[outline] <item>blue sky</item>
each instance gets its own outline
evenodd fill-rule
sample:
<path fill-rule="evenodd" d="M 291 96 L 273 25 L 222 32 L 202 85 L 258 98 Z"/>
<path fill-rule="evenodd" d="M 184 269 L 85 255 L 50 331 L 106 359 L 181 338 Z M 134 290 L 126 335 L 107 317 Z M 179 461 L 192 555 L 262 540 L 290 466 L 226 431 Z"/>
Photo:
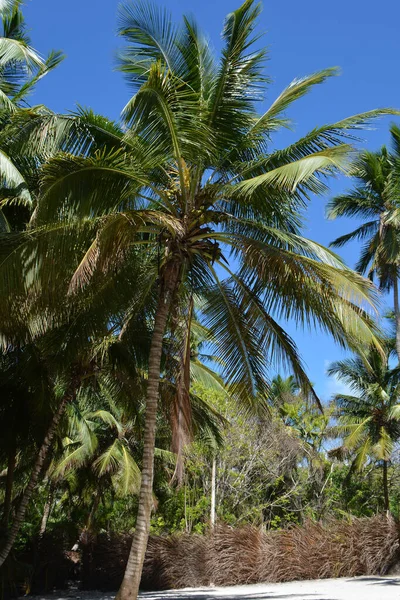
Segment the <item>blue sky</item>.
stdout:
<path fill-rule="evenodd" d="M 298 102 L 288 114 L 296 124 L 296 130 L 279 135 L 274 145 L 278 147 L 288 143 L 315 127 L 362 111 L 385 106 L 400 108 L 400 79 L 398 75 L 400 54 L 400 3 L 396 0 L 388 0 L 384 3 L 368 0 L 337 0 L 333 2 L 287 0 L 283 2 L 265 2 L 260 22 L 270 54 L 267 71 L 273 82 L 269 88 L 265 103 L 266 107 L 292 79 L 331 66 L 341 66 L 342 75 L 332 79 Z M 72 111 L 77 103 L 116 119 L 131 94 L 121 75 L 115 71 L 115 52 L 122 42 L 115 36 L 118 0 L 27 0 L 24 10 L 34 47 L 44 54 L 51 48 L 63 50 L 68 57 L 60 67 L 41 83 L 32 102 L 46 104 L 55 111 Z M 336 384 L 327 380 L 325 373 L 327 363 L 345 355 L 330 339 L 317 331 L 312 334 L 299 332 L 290 323 L 288 329 L 295 338 L 318 393 L 325 400 L 336 388 Z M 240 4 L 231 0 L 165 0 L 161 3 L 169 8 L 175 19 L 183 14 L 194 14 L 216 50 L 221 48 L 220 34 L 224 16 Z M 326 198 L 314 198 L 307 213 L 307 236 L 326 245 L 334 238 L 356 226 L 354 221 L 343 220 L 332 222 L 325 219 Z M 364 132 L 362 146 L 372 150 L 388 142 L 388 126 L 392 119 L 386 118 L 376 122 L 375 130 Z M 352 267 L 357 259 L 358 245 L 354 244 L 340 252 Z M 351 183 L 341 178 L 332 182 L 330 195 L 337 194 Z"/>

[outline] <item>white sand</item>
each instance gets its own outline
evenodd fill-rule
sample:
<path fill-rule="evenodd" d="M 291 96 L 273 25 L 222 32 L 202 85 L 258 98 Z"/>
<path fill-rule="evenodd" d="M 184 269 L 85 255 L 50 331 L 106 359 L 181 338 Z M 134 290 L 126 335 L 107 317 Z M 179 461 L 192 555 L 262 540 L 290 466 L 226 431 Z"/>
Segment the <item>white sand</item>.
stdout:
<path fill-rule="evenodd" d="M 295 582 L 280 584 L 262 584 L 221 588 L 201 588 L 141 593 L 139 597 L 143 600 L 211 600 L 218 598 L 225 600 L 396 600 L 400 600 L 400 577 L 360 577 L 337 579 Z M 114 594 L 103 594 L 99 592 L 71 592 L 36 597 L 42 600 L 114 600 Z"/>
<path fill-rule="evenodd" d="M 400 600 L 400 577 L 361 577 L 357 578 L 322 580 L 295 582 L 280 584 L 263 584 L 222 588 L 188 589 L 184 590 L 152 593 L 144 593 L 140 596 L 145 600 L 211 600 L 215 598 L 220 598 L 224 600 L 351 600 Z"/>

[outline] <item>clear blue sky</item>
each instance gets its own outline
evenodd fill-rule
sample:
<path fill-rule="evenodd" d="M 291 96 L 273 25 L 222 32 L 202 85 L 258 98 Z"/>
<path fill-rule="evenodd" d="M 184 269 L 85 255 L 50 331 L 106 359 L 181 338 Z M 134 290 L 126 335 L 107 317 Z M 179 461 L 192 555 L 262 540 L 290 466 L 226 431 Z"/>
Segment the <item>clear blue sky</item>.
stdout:
<path fill-rule="evenodd" d="M 292 79 L 329 66 L 341 66 L 342 75 L 315 89 L 289 112 L 296 124 L 296 131 L 280 135 L 276 142 L 277 147 L 287 143 L 313 127 L 373 108 L 388 106 L 400 108 L 400 37 L 399 32 L 400 0 L 381 2 L 369 0 L 337 0 L 333 2 L 287 0 L 283 2 L 265 2 L 260 22 L 271 55 L 267 69 L 274 82 L 269 89 L 267 101 L 271 101 Z M 121 43 L 115 34 L 118 0 L 27 0 L 24 10 L 35 48 L 44 53 L 51 48 L 61 49 L 68 55 L 63 64 L 39 85 L 33 101 L 42 102 L 57 111 L 72 110 L 77 103 L 116 119 L 129 97 L 129 90 L 120 74 L 114 71 L 116 49 Z M 297 332 L 290 323 L 288 328 L 295 338 L 318 392 L 324 400 L 336 389 L 336 384 L 327 380 L 325 373 L 327 363 L 344 355 L 329 339 L 320 333 L 308 334 Z M 233 0 L 163 0 L 176 19 L 183 13 L 195 15 L 216 49 L 221 48 L 220 35 L 224 16 L 240 3 Z M 357 224 L 350 221 L 327 222 L 324 215 L 326 199 L 317 198 L 312 201 L 307 216 L 307 236 L 325 244 Z M 388 125 L 392 119 L 387 118 L 377 121 L 375 130 L 365 132 L 363 146 L 372 150 L 388 142 Z M 356 243 L 343 251 L 342 255 L 352 267 L 356 261 L 358 248 Z M 336 194 L 350 183 L 340 179 L 331 183 L 331 193 Z"/>

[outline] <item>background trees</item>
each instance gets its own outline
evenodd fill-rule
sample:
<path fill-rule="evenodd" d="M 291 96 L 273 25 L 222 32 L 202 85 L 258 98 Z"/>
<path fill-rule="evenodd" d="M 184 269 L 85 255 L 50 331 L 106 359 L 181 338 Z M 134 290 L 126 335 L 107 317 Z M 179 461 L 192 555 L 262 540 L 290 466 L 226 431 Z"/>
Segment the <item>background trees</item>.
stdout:
<path fill-rule="evenodd" d="M 390 506 L 388 479 L 388 466 L 396 443 L 400 438 L 400 384 L 398 367 L 390 369 L 389 362 L 389 348 L 384 355 L 371 348 L 369 355 L 361 354 L 352 358 L 334 363 L 330 366 L 328 372 L 346 383 L 355 395 L 347 394 L 337 394 L 333 399 L 335 415 L 338 420 L 336 430 L 343 439 L 343 445 L 331 451 L 331 455 L 342 456 L 351 456 L 350 472 L 355 469 L 362 470 L 370 460 L 377 460 L 382 465 L 384 504 L 385 510 L 389 510 Z"/>
<path fill-rule="evenodd" d="M 399 235 L 399 184 L 400 162 L 400 129 L 394 123 L 390 129 L 392 148 L 383 147 L 377 152 L 362 151 L 352 167 L 352 174 L 357 183 L 352 190 L 331 200 L 328 206 L 328 214 L 332 219 L 340 216 L 355 217 L 367 220 L 352 232 L 339 237 L 331 245 L 340 247 L 353 240 L 363 240 L 362 250 L 356 269 L 361 273 L 367 273 L 370 279 L 376 278 L 381 291 L 393 291 L 394 312 L 396 323 L 396 351 L 400 361 L 400 313 L 398 284 L 400 252 Z"/>

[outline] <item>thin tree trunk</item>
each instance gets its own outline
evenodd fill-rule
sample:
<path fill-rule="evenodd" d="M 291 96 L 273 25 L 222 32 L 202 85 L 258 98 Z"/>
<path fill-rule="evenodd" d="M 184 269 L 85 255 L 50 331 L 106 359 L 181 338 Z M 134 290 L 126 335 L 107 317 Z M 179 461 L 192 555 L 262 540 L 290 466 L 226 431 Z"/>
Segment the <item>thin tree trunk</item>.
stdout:
<path fill-rule="evenodd" d="M 215 525 L 216 507 L 216 459 L 214 455 L 212 462 L 211 488 L 211 502 L 210 521 L 211 529 L 214 529 Z"/>
<path fill-rule="evenodd" d="M 397 273 L 393 281 L 394 297 L 394 309 L 396 328 L 396 350 L 399 362 L 400 362 L 400 316 L 399 297 L 398 280 Z"/>
<path fill-rule="evenodd" d="M 13 546 L 25 516 L 29 501 L 35 488 L 46 457 L 61 418 L 68 403 L 72 395 L 71 393 L 67 393 L 61 402 L 49 426 L 48 430 L 38 454 L 27 486 L 24 492 L 13 522 L 6 540 L 6 542 L 0 553 L 0 568 L 7 558 Z"/>
<path fill-rule="evenodd" d="M 188 533 L 188 529 L 187 512 L 187 481 L 185 481 L 184 488 L 184 512 L 185 528 L 185 532 Z"/>
<path fill-rule="evenodd" d="M 150 526 L 151 513 L 153 502 L 152 494 L 154 473 L 154 459 L 156 423 L 159 389 L 161 370 L 162 346 L 168 317 L 173 296 L 177 286 L 179 274 L 179 263 L 171 261 L 165 265 L 164 270 L 160 276 L 160 291 L 150 349 L 147 391 L 146 398 L 144 440 L 142 470 L 136 526 L 123 581 L 117 596 L 117 600 L 137 600 L 145 555 L 147 546 Z"/>
<path fill-rule="evenodd" d="M 7 532 L 8 527 L 10 512 L 11 511 L 12 495 L 14 479 L 14 475 L 16 463 L 16 447 L 15 438 L 9 452 L 7 470 L 6 484 L 4 504 L 4 508 L 2 522 L 4 528 Z"/>
<path fill-rule="evenodd" d="M 41 522 L 39 533 L 39 538 L 42 538 L 46 531 L 48 521 L 50 514 L 53 501 L 53 497 L 54 491 L 53 487 L 51 484 L 49 491 L 46 502 L 45 504 Z"/>
<path fill-rule="evenodd" d="M 383 480 L 384 502 L 384 510 L 389 513 L 390 507 L 389 497 L 388 484 L 388 461 L 384 459 L 383 464 Z"/>
<path fill-rule="evenodd" d="M 98 491 L 95 495 L 93 503 L 87 520 L 86 526 L 86 530 L 87 532 L 91 532 L 94 518 L 95 514 L 97 511 L 99 505 L 100 499 L 100 495 Z"/>

